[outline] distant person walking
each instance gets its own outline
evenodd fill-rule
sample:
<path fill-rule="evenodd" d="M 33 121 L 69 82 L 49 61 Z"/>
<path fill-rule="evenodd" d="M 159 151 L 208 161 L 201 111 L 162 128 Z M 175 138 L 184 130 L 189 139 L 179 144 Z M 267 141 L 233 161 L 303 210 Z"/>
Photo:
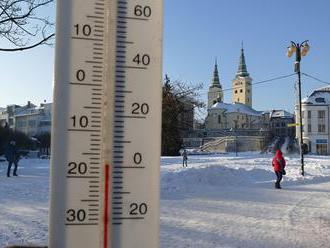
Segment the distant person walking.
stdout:
<path fill-rule="evenodd" d="M 187 152 L 185 148 L 182 153 L 183 161 L 183 167 L 185 167 L 186 166 L 187 168 L 187 159 L 188 161 Z"/>
<path fill-rule="evenodd" d="M 13 176 L 18 176 L 17 173 L 18 162 L 20 157 L 16 146 L 16 142 L 14 141 L 10 141 L 9 145 L 7 147 L 5 152 L 5 156 L 8 162 L 7 177 L 10 177 L 10 173 L 13 162 L 14 163 L 14 167 Z"/>
<path fill-rule="evenodd" d="M 286 162 L 284 158 L 280 149 L 279 148 L 276 152 L 275 156 L 272 161 L 272 164 L 274 168 L 274 171 L 276 175 L 277 179 L 275 183 L 275 188 L 277 189 L 281 189 L 280 183 L 282 179 L 282 176 L 286 174 L 285 170 Z"/>

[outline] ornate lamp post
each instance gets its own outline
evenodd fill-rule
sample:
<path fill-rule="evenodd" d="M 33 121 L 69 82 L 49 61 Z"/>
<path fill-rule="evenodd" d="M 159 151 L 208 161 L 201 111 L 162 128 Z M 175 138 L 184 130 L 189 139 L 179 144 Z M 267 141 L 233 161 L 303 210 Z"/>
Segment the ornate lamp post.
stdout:
<path fill-rule="evenodd" d="M 237 158 L 237 141 L 236 128 L 230 128 L 230 130 L 232 137 L 233 137 L 235 133 L 235 155 Z"/>
<path fill-rule="evenodd" d="M 264 130 L 265 129 L 261 128 L 260 128 L 259 132 L 260 130 L 261 142 L 261 152 L 263 152 L 264 147 L 265 143 L 265 139 L 264 134 L 263 135 Z"/>
<path fill-rule="evenodd" d="M 291 40 L 291 45 L 288 47 L 287 56 L 290 57 L 295 53 L 296 55 L 294 70 L 294 72 L 296 72 L 298 76 L 298 81 L 299 101 L 299 117 L 300 137 L 300 143 L 299 141 L 301 164 L 301 173 L 303 177 L 304 175 L 304 166 L 303 145 L 303 135 L 302 116 L 301 95 L 301 79 L 300 64 L 301 58 L 302 56 L 306 56 L 309 50 L 308 40 L 306 40 L 301 43 L 296 43 L 292 41 Z"/>

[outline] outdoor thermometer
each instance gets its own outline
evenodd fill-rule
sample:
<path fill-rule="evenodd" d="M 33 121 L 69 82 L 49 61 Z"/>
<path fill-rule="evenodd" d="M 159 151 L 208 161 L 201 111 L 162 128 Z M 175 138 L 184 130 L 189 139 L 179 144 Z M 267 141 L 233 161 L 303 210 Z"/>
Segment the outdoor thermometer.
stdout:
<path fill-rule="evenodd" d="M 50 248 L 159 248 L 159 180 L 160 158 L 161 109 L 162 26 L 162 0 L 57 0 L 57 11 L 54 101 L 53 115 L 51 173 L 51 194 L 49 244 Z"/>

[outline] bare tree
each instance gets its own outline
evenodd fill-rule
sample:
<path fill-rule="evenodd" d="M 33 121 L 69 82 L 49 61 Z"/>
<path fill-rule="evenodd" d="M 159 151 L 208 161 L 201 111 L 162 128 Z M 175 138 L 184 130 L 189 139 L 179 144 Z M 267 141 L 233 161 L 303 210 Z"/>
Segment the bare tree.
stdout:
<path fill-rule="evenodd" d="M 6 40 L 7 40 L 8 47 L 0 47 L 0 51 L 21 51 L 33 48 L 43 44 L 51 44 L 52 39 L 55 34 L 53 28 L 54 24 L 52 20 L 49 20 L 49 17 L 45 15 L 43 11 L 53 3 L 53 0 L 0 0 L 0 36 Z"/>
<path fill-rule="evenodd" d="M 163 85 L 162 108 L 162 155 L 178 155 L 179 151 L 182 146 L 182 138 L 185 132 L 193 130 L 193 113 L 195 108 L 203 108 L 204 104 L 198 99 L 199 96 L 198 91 L 201 87 L 201 85 L 194 85 L 179 81 L 171 81 L 166 74 Z"/>

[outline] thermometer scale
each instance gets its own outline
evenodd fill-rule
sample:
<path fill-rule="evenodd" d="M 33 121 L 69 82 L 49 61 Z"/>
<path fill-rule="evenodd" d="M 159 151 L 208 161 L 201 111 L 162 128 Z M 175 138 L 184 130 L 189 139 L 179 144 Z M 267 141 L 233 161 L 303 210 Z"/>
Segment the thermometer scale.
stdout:
<path fill-rule="evenodd" d="M 159 183 L 161 120 L 161 77 L 162 55 L 162 0 L 58 0 L 57 5 L 55 76 L 52 141 L 51 176 L 51 193 L 49 243 L 49 248 L 134 248 L 159 248 Z"/>

